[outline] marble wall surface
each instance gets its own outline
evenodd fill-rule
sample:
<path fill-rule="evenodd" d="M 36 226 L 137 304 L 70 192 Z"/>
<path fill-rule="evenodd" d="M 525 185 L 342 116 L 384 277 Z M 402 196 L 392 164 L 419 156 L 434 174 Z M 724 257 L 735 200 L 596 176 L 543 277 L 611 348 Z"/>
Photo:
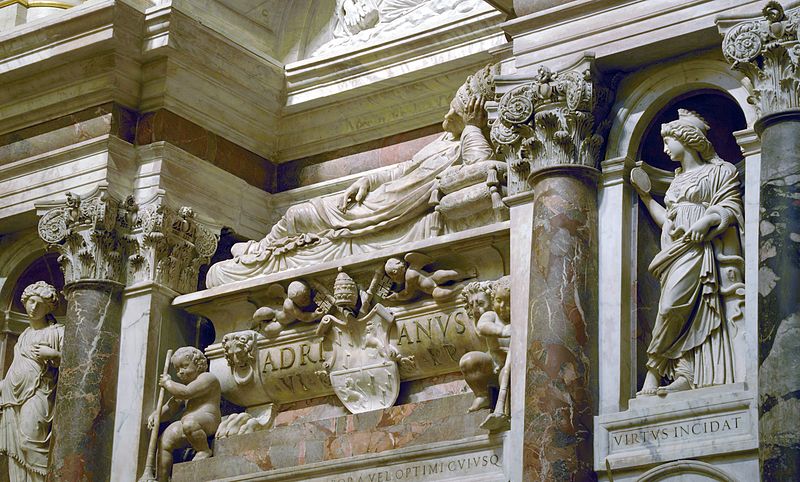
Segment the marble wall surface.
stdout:
<path fill-rule="evenodd" d="M 60 407 L 55 416 L 55 471 L 77 479 L 81 467 L 118 481 L 136 481 L 143 470 L 147 435 L 140 425 L 156 399 L 155 377 L 167 348 L 186 344 L 202 346 L 238 407 L 226 405 L 227 413 L 245 413 L 264 430 L 217 439 L 212 459 L 176 465 L 175 480 L 426 480 L 789 480 L 797 475 L 797 370 L 793 368 L 797 335 L 796 190 L 796 76 L 790 67 L 760 75 L 747 64 L 797 63 L 795 54 L 774 55 L 774 49 L 796 43 L 796 1 L 732 0 L 571 0 L 447 0 L 453 11 L 437 12 L 425 0 L 296 0 L 289 6 L 275 0 L 103 0 L 44 6 L 31 1 L 0 2 L 0 280 L 6 355 L 23 324 L 9 301 L 18 274 L 44 253 L 47 245 L 33 234 L 40 215 L 62 201 L 67 191 L 85 197 L 100 187 L 123 203 L 128 196 L 141 207 L 157 201 L 170 211 L 191 205 L 197 223 L 216 233 L 225 226 L 241 238 L 262 239 L 290 207 L 340 194 L 363 176 L 381 176 L 432 143 L 442 130 L 440 123 L 463 79 L 491 61 L 499 63 L 495 94 L 485 100 L 490 122 L 513 127 L 523 140 L 515 151 L 493 145 L 491 155 L 508 164 L 510 220 L 405 243 L 197 292 L 173 289 L 168 272 L 125 272 L 126 285 L 109 299 L 73 287 Z M 224 335 L 259 327 L 253 311 L 277 299 L 272 287 L 300 279 L 320 279 L 332 292 L 338 268 L 345 267 L 365 292 L 379 264 L 418 251 L 438 261 L 419 270 L 431 275 L 459 257 L 474 258 L 481 281 L 512 274 L 510 401 L 511 429 L 500 434 L 479 428 L 487 412 L 466 412 L 473 400 L 454 355 L 421 341 L 425 330 L 400 332 L 418 317 L 468 311 L 456 299 L 440 306 L 431 300 L 394 310 L 399 322 L 386 344 L 398 348 L 395 358 L 416 356 L 418 367 L 399 372 L 397 401 L 387 408 L 351 415 L 326 380 L 321 356 L 286 390 L 266 389 L 257 397 L 241 395 L 223 344 Z M 641 210 L 629 173 L 656 148 L 644 148 L 665 111 L 690 97 L 711 92 L 725 97 L 745 121 L 727 133 L 744 152 L 737 166 L 743 185 L 744 316 L 732 337 L 737 357 L 735 383 L 645 399 L 638 397 L 661 285 L 646 269 L 659 248 L 659 230 Z M 574 69 L 573 84 L 598 73 L 610 81 L 608 112 L 591 108 L 593 125 L 574 113 L 578 104 L 605 94 L 586 88 L 561 99 L 559 75 L 591 57 L 589 73 Z M 257 345 L 259 367 L 269 377 L 298 374 L 281 365 L 282 347 L 298 346 L 322 335 L 293 328 Z M 568 159 L 597 169 L 596 175 L 528 178 L 533 169 Z M 536 105 L 528 118 L 514 120 L 527 106 L 500 100 L 514 89 L 528 89 Z M 675 176 L 646 167 L 658 200 Z M 551 96 L 567 108 L 550 126 L 545 119 L 553 106 L 536 103 Z M 484 349 L 473 330 L 456 352 Z M 741 32 L 754 43 L 726 41 L 718 32 Z M 411 14 L 392 27 L 391 9 Z M 347 12 L 358 4 L 365 8 L 356 24 Z M 126 240 L 157 248 L 138 233 Z M 277 352 L 277 363 L 263 360 L 269 350 Z M 776 71 L 790 76 L 772 86 Z M 97 423 L 94 438 L 83 428 Z M 93 360 L 88 349 L 103 348 Z"/>

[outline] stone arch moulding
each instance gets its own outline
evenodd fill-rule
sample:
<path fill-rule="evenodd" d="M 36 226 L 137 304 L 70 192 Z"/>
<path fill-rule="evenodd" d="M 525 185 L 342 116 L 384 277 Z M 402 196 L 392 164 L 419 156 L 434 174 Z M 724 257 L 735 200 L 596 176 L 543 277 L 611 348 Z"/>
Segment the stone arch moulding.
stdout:
<path fill-rule="evenodd" d="M 14 288 L 17 279 L 31 263 L 47 253 L 45 243 L 39 238 L 38 231 L 34 228 L 30 230 L 9 236 L 8 244 L 4 246 L 0 245 L 0 308 L 10 306 L 10 297 L 13 296 Z"/>
<path fill-rule="evenodd" d="M 698 481 L 705 480 L 720 482 L 736 482 L 736 480 L 720 469 L 712 465 L 705 462 L 693 460 L 680 460 L 660 465 L 651 469 L 640 476 L 636 482 L 655 482 L 668 481 L 673 477 L 682 477 L 677 480 L 686 480 L 681 476 L 694 475 Z"/>
<path fill-rule="evenodd" d="M 731 70 L 728 64 L 718 60 L 690 60 L 668 65 L 650 67 L 634 74 L 624 81 L 616 98 L 620 99 L 611 111 L 616 113 L 608 138 L 606 159 L 615 159 L 626 157 L 634 160 L 648 125 L 669 102 L 679 96 L 689 92 L 704 89 L 711 89 L 728 94 L 739 106 L 744 114 L 748 127 L 753 125 L 757 117 L 755 109 L 747 100 L 751 93 L 749 83 L 740 73 Z M 624 92 L 626 86 L 635 86 L 629 92 Z"/>

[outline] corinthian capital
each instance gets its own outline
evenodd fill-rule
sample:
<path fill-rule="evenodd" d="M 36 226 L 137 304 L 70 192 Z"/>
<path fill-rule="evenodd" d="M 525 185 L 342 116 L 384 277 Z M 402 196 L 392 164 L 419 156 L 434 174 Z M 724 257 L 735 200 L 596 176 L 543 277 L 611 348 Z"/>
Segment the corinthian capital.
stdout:
<path fill-rule="evenodd" d="M 67 193 L 65 202 L 59 204 L 46 206 L 47 210 L 40 219 L 38 226 L 39 236 L 53 249 L 60 253 L 58 260 L 64 274 L 66 283 L 82 280 L 108 280 L 123 283 L 125 277 L 124 260 L 128 239 L 124 236 L 125 210 L 121 209 L 120 202 L 107 191 L 107 186 L 101 185 L 89 196 L 83 200 L 75 194 Z"/>
<path fill-rule="evenodd" d="M 187 293 L 197 290 L 199 270 L 202 265 L 208 263 L 217 248 L 217 236 L 204 226 L 196 221 L 193 209 L 189 207 L 171 208 L 165 204 L 163 190 L 152 199 L 136 209 L 131 230 L 132 245 L 128 268 L 130 283 L 150 281 L 163 285 L 179 293 Z"/>
<path fill-rule="evenodd" d="M 613 90 L 593 68 L 593 59 L 587 57 L 575 68 L 555 73 L 543 66 L 539 67 L 536 77 L 514 88 L 503 95 L 498 104 L 498 117 L 492 125 L 491 139 L 509 163 L 510 178 L 509 185 L 510 195 L 530 189 L 528 178 L 537 171 L 548 167 L 570 165 L 585 166 L 596 168 L 599 163 L 605 135 L 610 125 L 606 118 L 613 99 Z"/>
<path fill-rule="evenodd" d="M 751 101 L 762 116 L 784 110 L 800 108 L 800 78 L 798 78 L 798 58 L 800 54 L 800 45 L 798 41 L 798 28 L 800 24 L 800 8 L 785 11 L 778 1 L 769 1 L 762 11 L 762 18 L 745 21 L 728 26 L 725 21 L 721 21 L 719 27 L 724 36 L 722 45 L 723 53 L 734 69 L 741 71 L 751 80 L 754 89 Z"/>

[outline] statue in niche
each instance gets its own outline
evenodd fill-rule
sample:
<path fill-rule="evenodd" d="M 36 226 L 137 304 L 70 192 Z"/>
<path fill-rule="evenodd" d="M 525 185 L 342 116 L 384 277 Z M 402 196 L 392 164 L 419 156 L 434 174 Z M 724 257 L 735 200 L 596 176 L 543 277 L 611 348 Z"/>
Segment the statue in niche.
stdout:
<path fill-rule="evenodd" d="M 439 192 L 437 177 L 449 171 L 485 166 L 484 183 L 491 170 L 496 177 L 497 161 L 492 159 L 493 150 L 483 131 L 488 124 L 484 105 L 485 99 L 493 98 L 493 80 L 496 66 L 488 66 L 469 78 L 459 89 L 443 122 L 444 134 L 421 150 L 410 160 L 360 178 L 341 194 L 318 198 L 292 206 L 262 240 L 238 243 L 230 250 L 235 258 L 212 265 L 207 276 L 207 286 L 211 287 L 256 276 L 345 257 L 443 234 L 442 214 L 430 204 L 432 195 Z M 459 197 L 457 192 L 447 195 Z"/>
<path fill-rule="evenodd" d="M 506 276 L 494 281 L 479 281 L 467 283 L 461 294 L 466 304 L 468 314 L 476 325 L 476 331 L 486 342 L 487 352 L 472 351 L 462 356 L 459 364 L 465 379 L 475 395 L 475 399 L 468 410 L 471 412 L 488 408 L 493 409 L 480 426 L 493 431 L 509 429 L 510 413 L 508 391 L 510 383 L 510 365 L 511 359 L 508 355 L 511 335 L 510 312 L 510 277 Z M 497 399 L 492 406 L 491 391 L 492 386 L 500 386 Z"/>
<path fill-rule="evenodd" d="M 431 296 L 438 302 L 444 301 L 458 294 L 461 286 L 456 283 L 476 276 L 475 269 L 468 273 L 453 269 L 439 269 L 432 272 L 423 269 L 435 261 L 422 253 L 412 252 L 406 254 L 403 259 L 393 257 L 386 261 L 384 269 L 388 277 L 398 286 L 402 287 L 400 291 L 389 293 L 383 298 L 387 301 L 409 301 L 423 294 L 427 294 Z"/>
<path fill-rule="evenodd" d="M 661 227 L 661 250 L 649 265 L 650 272 L 659 279 L 661 287 L 658 312 L 648 350 L 646 382 L 636 396 L 665 395 L 669 393 L 737 381 L 734 371 L 734 355 L 731 341 L 736 322 L 743 317 L 744 292 L 743 265 L 740 231 L 743 224 L 743 206 L 736 167 L 718 157 L 706 134 L 710 126 L 695 112 L 679 109 L 679 119 L 662 125 L 661 130 L 665 153 L 680 165 L 665 195 L 665 206 L 660 205 L 649 193 L 650 183 L 645 172 L 638 167 L 631 174 L 632 183 L 657 225 Z M 660 386 L 661 377 L 671 380 L 666 386 Z"/>
<path fill-rule="evenodd" d="M 0 380 L 0 454 L 8 456 L 8 479 L 12 482 L 45 481 L 46 476 L 50 445 L 54 403 L 65 326 L 57 323 L 52 313 L 58 302 L 58 293 L 54 287 L 42 280 L 25 287 L 21 299 L 29 318 L 29 325 L 20 335 L 14 348 L 14 358 L 4 379 Z"/>
<path fill-rule="evenodd" d="M 280 308 L 264 307 L 257 309 L 252 318 L 255 322 L 264 324 L 260 331 L 267 337 L 271 338 L 276 336 L 286 327 L 297 321 L 307 323 L 318 321 L 326 312 L 314 303 L 310 286 L 305 281 L 297 280 L 291 282 L 288 286 L 283 303 Z"/>
<path fill-rule="evenodd" d="M 440 26 L 445 16 L 464 15 L 482 5 L 479 0 L 337 0 L 335 10 L 335 23 L 332 39 L 314 51 L 314 55 L 321 55 L 374 41 L 390 36 L 396 36 L 424 29 L 429 26 Z"/>
<path fill-rule="evenodd" d="M 221 418 L 220 406 L 221 398 L 221 389 L 219 381 L 213 374 L 208 372 L 208 363 L 201 350 L 188 346 L 177 349 L 170 360 L 176 370 L 178 379 L 184 383 L 174 382 L 168 374 L 162 374 L 159 379 L 159 385 L 172 396 L 161 409 L 160 419 L 175 416 L 181 409 L 181 405 L 186 405 L 180 419 L 170 424 L 161 435 L 158 463 L 158 480 L 169 481 L 173 461 L 172 451 L 189 446 L 197 452 L 192 460 L 199 460 L 211 457 L 212 453 L 207 438 L 214 435 L 220 424 Z M 152 429 L 158 417 L 155 411 L 148 417 L 148 428 Z"/>

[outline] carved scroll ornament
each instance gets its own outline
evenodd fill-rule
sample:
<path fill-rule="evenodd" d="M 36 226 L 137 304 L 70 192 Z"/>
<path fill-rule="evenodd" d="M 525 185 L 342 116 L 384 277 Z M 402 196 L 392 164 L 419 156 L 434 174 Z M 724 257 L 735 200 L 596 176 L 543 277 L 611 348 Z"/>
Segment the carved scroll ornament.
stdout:
<path fill-rule="evenodd" d="M 577 165 L 595 167 L 599 164 L 605 134 L 610 126 L 606 118 L 613 99 L 613 90 L 604 84 L 600 76 L 590 68 L 584 68 L 555 73 L 545 66 L 540 66 L 534 79 L 505 93 L 499 101 L 498 116 L 491 128 L 491 140 L 509 164 L 509 193 L 514 194 L 530 189 L 528 177 L 534 171 L 551 166 L 564 165 Z"/>
<path fill-rule="evenodd" d="M 783 110 L 800 108 L 800 73 L 798 73 L 798 64 L 800 56 L 800 44 L 798 40 L 798 29 L 800 25 L 800 7 L 787 11 L 776 1 L 769 1 L 762 11 L 763 19 L 742 22 L 737 24 L 725 33 L 722 47 L 723 53 L 734 69 L 743 72 L 753 83 L 753 94 L 750 99 L 762 116 Z"/>

